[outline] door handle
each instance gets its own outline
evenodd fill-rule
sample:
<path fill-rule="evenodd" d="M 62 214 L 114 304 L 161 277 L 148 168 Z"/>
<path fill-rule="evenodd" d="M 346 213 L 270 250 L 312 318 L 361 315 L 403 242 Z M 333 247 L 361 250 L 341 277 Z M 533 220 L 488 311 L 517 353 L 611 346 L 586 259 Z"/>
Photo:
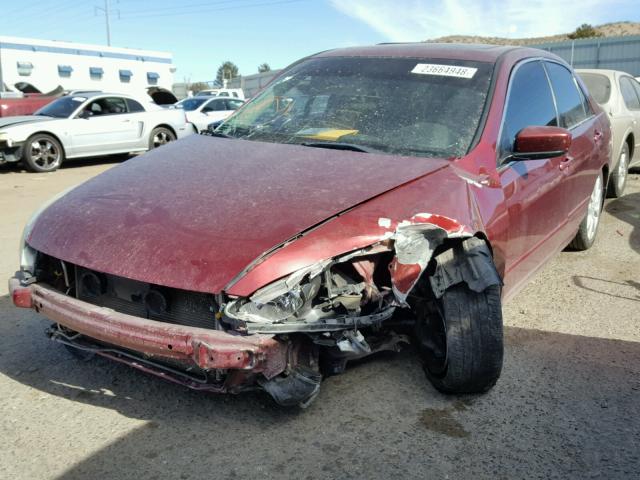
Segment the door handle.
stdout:
<path fill-rule="evenodd" d="M 558 166 L 560 170 L 564 170 L 569 167 L 573 160 L 573 157 L 568 156 L 566 157 L 565 157 L 560 161 L 559 166 Z"/>

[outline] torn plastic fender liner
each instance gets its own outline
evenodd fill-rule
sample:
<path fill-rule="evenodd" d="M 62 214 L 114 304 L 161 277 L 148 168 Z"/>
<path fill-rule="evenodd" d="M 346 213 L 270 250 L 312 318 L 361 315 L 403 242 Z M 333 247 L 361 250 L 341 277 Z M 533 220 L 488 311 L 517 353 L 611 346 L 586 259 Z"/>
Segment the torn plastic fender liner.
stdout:
<path fill-rule="evenodd" d="M 491 285 L 502 285 L 502 281 L 494 265 L 491 252 L 485 241 L 476 237 L 471 237 L 464 240 L 461 244 L 443 252 L 436 257 L 436 271 L 429 279 L 436 298 L 441 298 L 445 291 L 451 286 L 464 282 L 475 292 L 481 292 Z"/>

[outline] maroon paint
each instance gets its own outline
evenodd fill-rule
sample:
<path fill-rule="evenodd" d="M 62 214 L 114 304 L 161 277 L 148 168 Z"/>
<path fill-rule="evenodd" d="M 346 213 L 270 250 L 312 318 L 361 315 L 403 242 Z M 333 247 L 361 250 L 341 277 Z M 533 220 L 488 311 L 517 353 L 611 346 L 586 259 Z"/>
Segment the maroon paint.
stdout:
<path fill-rule="evenodd" d="M 546 160 L 521 161 L 496 169 L 496 148 L 510 73 L 517 61 L 531 56 L 560 59 L 542 50 L 444 45 L 414 44 L 355 48 L 323 53 L 319 56 L 391 56 L 471 59 L 497 63 L 494 89 L 482 135 L 467 156 L 456 159 L 409 158 L 194 136 L 147 154 L 92 179 L 58 201 L 41 215 L 28 241 L 35 248 L 56 257 L 100 271 L 181 289 L 214 292 L 225 290 L 232 295 L 248 295 L 260 287 L 299 268 L 380 241 L 401 222 L 423 212 L 442 216 L 423 220 L 448 228 L 446 219 L 452 219 L 469 234 L 481 234 L 489 238 L 498 270 L 503 276 L 507 298 L 517 291 L 537 268 L 566 245 L 576 231 L 598 172 L 609 162 L 608 148 L 610 131 L 602 110 L 592 103 L 596 116 L 574 129 L 568 155 Z M 314 225 L 312 230 L 261 259 L 264 253 Z M 391 219 L 391 228 L 380 227 L 379 218 Z M 238 275 L 257 259 L 243 277 Z"/>
<path fill-rule="evenodd" d="M 56 323 L 94 339 L 150 355 L 174 359 L 206 369 L 232 369 L 249 370 L 263 373 L 268 379 L 283 371 L 286 365 L 287 345 L 269 335 L 254 335 L 250 336 L 234 335 L 221 331 L 165 323 L 124 314 L 109 309 L 97 307 L 37 284 L 22 287 L 16 278 L 8 283 L 12 298 L 24 299 L 29 297 L 28 305 Z M 27 307 L 27 302 L 22 302 L 19 306 Z"/>
<path fill-rule="evenodd" d="M 19 98 L 10 98 L 0 99 L 0 117 L 8 117 L 20 115 L 30 115 L 39 109 L 54 101 L 59 96 L 51 96 L 38 94 L 34 94 Z"/>
<path fill-rule="evenodd" d="M 569 149 L 571 145 L 572 137 L 570 132 L 564 128 L 544 126 L 536 126 L 534 127 L 527 127 L 520 131 L 516 137 L 515 146 L 515 151 L 519 153 L 561 152 L 566 153 Z"/>
<path fill-rule="evenodd" d="M 206 292 L 219 292 L 238 273 L 263 252 L 334 215 L 415 178 L 446 166 L 447 162 L 420 158 L 404 158 L 268 143 L 222 139 L 195 135 L 130 161 L 86 182 L 57 201 L 38 218 L 28 242 L 36 249 L 61 259 L 96 270 L 151 283 Z"/>

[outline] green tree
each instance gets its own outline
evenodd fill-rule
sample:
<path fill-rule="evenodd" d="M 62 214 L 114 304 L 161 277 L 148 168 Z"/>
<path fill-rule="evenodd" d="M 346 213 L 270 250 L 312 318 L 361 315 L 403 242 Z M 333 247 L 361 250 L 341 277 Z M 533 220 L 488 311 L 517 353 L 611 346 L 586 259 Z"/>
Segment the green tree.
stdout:
<path fill-rule="evenodd" d="M 239 70 L 237 66 L 233 62 L 229 61 L 224 61 L 220 66 L 217 71 L 216 80 L 220 85 L 224 84 L 223 80 L 226 79 L 228 80 L 235 77 L 239 76 Z"/>
<path fill-rule="evenodd" d="M 271 71 L 271 68 L 269 64 L 267 63 L 262 63 L 262 64 L 258 66 L 258 73 L 263 73 Z"/>
<path fill-rule="evenodd" d="M 584 23 L 580 26 L 572 33 L 567 36 L 571 39 L 578 39 L 585 38 L 600 37 L 604 35 L 595 29 L 592 25 Z"/>

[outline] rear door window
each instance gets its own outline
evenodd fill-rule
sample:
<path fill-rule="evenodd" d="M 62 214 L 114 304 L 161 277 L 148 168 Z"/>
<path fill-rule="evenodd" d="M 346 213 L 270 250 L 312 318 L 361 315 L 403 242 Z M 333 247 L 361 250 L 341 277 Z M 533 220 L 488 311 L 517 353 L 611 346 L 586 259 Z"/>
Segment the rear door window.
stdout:
<path fill-rule="evenodd" d="M 513 152 L 516 135 L 523 129 L 530 126 L 557 126 L 556 110 L 554 104 L 553 98 L 547 77 L 540 61 L 530 61 L 519 66 L 515 71 L 510 85 L 500 144 L 500 158 L 503 159 Z"/>
<path fill-rule="evenodd" d="M 637 94 L 632 82 L 632 78 L 625 76 L 620 78 L 620 83 L 621 93 L 625 104 L 628 109 L 633 110 L 640 110 L 640 99 Z"/>
<path fill-rule="evenodd" d="M 565 67 L 559 64 L 551 62 L 545 62 L 546 67 L 555 96 L 559 119 L 560 127 L 570 129 L 585 120 L 590 114 L 586 111 L 581 94 L 578 89 L 577 84 L 570 71 Z"/>
<path fill-rule="evenodd" d="M 591 95 L 598 104 L 605 104 L 609 101 L 611 90 L 611 84 L 609 78 L 605 75 L 590 73 L 580 73 L 579 75 L 582 79 Z"/>

